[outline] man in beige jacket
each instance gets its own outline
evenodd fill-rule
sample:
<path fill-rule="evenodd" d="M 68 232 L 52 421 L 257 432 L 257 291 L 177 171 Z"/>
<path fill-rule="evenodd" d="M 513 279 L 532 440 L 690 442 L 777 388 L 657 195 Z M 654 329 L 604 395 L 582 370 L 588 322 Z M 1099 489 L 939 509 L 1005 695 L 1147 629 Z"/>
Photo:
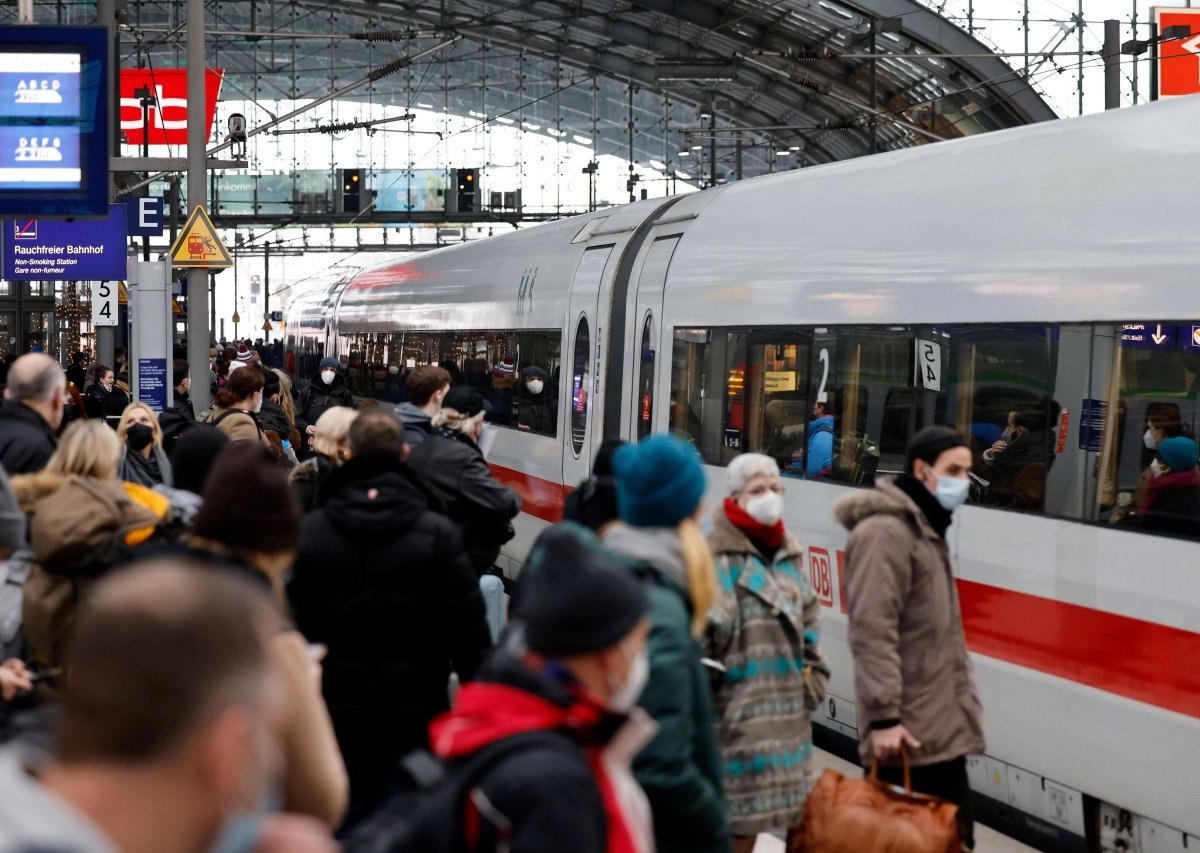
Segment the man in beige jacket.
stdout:
<path fill-rule="evenodd" d="M 839 522 L 850 531 L 846 553 L 849 638 L 854 659 L 863 764 L 880 760 L 882 779 L 900 782 L 899 753 L 908 751 L 914 789 L 958 804 L 961 835 L 965 849 L 973 848 L 972 818 L 965 756 L 984 751 L 980 702 L 965 641 L 949 550 L 945 538 L 954 510 L 967 499 L 972 456 L 965 439 L 947 427 L 935 426 L 918 431 L 908 447 L 905 472 L 893 480 L 882 480 L 876 488 L 839 499 L 834 509 Z"/>

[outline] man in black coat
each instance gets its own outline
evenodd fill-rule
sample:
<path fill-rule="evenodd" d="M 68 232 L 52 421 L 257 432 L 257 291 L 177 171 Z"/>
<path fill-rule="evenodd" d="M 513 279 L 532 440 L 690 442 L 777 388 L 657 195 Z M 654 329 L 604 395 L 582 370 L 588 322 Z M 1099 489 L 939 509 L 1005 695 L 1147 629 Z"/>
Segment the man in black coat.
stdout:
<path fill-rule="evenodd" d="M 191 383 L 189 363 L 184 360 L 173 360 L 173 374 L 174 384 L 172 405 L 158 415 L 163 437 L 163 447 L 168 457 L 173 457 L 176 445 L 184 433 L 197 426 L 193 405 L 189 399 Z"/>
<path fill-rule="evenodd" d="M 4 394 L 4 403 L 0 410 L 0 464 L 9 475 L 36 472 L 46 465 L 57 446 L 56 431 L 62 422 L 66 381 L 63 369 L 51 358 L 43 354 L 31 353 L 21 357 L 12 364 Z"/>
<path fill-rule="evenodd" d="M 339 369 L 339 362 L 331 357 L 322 358 L 317 372 L 308 385 L 300 394 L 296 408 L 296 427 L 302 434 L 306 450 L 310 448 L 318 419 L 328 409 L 340 406 L 357 408 L 353 395 L 347 386 L 345 377 Z"/>
<path fill-rule="evenodd" d="M 449 707 L 447 688 L 452 669 L 464 680 L 472 677 L 491 643 L 476 575 L 467 559 L 457 528 L 447 519 L 428 510 L 425 498 L 401 461 L 404 451 L 401 423 L 386 412 L 365 412 L 356 419 L 347 438 L 352 459 L 330 476 L 328 503 L 305 517 L 289 595 L 298 625 L 309 641 L 329 646 L 323 667 L 323 690 L 350 778 L 351 802 L 347 826 L 373 811 L 390 789 L 390 775 L 406 752 L 427 746 L 427 725 Z"/>
<path fill-rule="evenodd" d="M 491 406 L 476 387 L 461 385 L 452 388 L 444 397 L 441 411 L 434 420 L 435 428 L 430 436 L 411 452 L 408 463 L 444 505 L 447 515 L 461 525 L 467 550 L 475 570 L 482 575 L 492 568 L 503 544 L 513 537 L 511 521 L 520 511 L 520 497 L 492 475 L 478 444 L 485 428 L 484 419 Z"/>

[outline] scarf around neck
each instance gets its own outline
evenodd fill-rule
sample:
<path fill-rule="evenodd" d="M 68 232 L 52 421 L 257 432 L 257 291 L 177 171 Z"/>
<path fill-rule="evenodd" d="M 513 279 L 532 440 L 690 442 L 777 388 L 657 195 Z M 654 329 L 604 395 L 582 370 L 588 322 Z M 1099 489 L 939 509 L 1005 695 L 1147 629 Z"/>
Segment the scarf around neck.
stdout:
<path fill-rule="evenodd" d="M 773 551 L 782 546 L 785 536 L 785 530 L 782 519 L 773 525 L 764 525 L 753 518 L 731 497 L 726 497 L 724 504 L 724 509 L 727 519 L 738 529 L 745 533 L 755 545 L 763 546 Z"/>

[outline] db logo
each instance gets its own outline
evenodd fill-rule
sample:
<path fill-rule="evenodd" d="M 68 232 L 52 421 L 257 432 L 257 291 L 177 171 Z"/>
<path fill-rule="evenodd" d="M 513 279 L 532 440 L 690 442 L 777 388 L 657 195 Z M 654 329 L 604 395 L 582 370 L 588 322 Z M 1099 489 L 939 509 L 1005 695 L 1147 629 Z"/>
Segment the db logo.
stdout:
<path fill-rule="evenodd" d="M 833 603 L 833 589 L 831 560 L 828 550 L 814 547 L 809 549 L 809 564 L 811 583 L 815 594 L 823 606 L 832 607 Z"/>
<path fill-rule="evenodd" d="M 187 72 L 183 69 L 122 69 L 120 83 L 120 127 L 130 145 L 186 145 L 189 110 L 187 96 Z M 208 69 L 205 76 L 206 108 L 206 139 L 211 137 L 223 71 Z M 148 94 L 148 102 L 143 111 L 142 98 Z"/>

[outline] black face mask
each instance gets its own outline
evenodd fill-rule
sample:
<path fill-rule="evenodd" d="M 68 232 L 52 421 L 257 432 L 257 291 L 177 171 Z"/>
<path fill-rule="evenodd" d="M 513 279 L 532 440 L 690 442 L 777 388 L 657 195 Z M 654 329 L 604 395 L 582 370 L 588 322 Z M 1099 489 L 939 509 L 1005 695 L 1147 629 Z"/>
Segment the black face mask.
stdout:
<path fill-rule="evenodd" d="M 135 451 L 141 451 L 151 443 L 153 439 L 153 431 L 150 426 L 143 424 L 131 425 L 127 430 L 126 440 L 129 447 Z"/>

